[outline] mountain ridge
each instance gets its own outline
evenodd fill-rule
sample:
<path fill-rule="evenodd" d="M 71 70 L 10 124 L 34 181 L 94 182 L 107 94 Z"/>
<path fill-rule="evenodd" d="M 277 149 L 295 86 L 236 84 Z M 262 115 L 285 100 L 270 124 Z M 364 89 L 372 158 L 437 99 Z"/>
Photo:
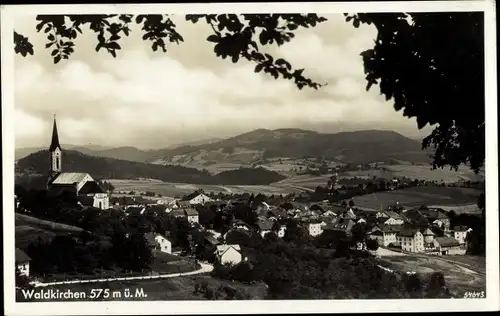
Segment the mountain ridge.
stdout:
<path fill-rule="evenodd" d="M 300 159 L 305 158 L 318 158 L 345 163 L 366 163 L 384 161 L 400 160 L 414 163 L 429 162 L 428 153 L 422 150 L 419 142 L 394 131 L 382 130 L 367 130 L 330 133 L 323 133 L 297 128 L 282 128 L 273 130 L 261 128 L 231 137 L 219 140 L 213 139 L 203 141 L 186 143 L 160 149 L 143 150 L 132 146 L 123 146 L 98 150 L 92 150 L 84 146 L 75 146 L 79 151 L 92 156 L 119 159 L 138 162 L 162 164 L 177 164 L 188 165 L 192 162 L 197 165 L 220 163 L 234 163 L 243 165 L 257 163 L 266 159 L 284 157 Z M 16 160 L 23 157 L 18 157 L 16 149 Z"/>

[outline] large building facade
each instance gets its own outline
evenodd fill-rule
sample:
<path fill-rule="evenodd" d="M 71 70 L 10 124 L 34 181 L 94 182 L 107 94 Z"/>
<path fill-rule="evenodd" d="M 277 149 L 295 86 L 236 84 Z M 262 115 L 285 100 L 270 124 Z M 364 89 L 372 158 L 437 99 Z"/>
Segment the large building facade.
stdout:
<path fill-rule="evenodd" d="M 109 209 L 109 194 L 94 180 L 90 174 L 77 172 L 62 172 L 62 148 L 59 141 L 56 119 L 54 116 L 53 129 L 51 143 L 49 149 L 50 160 L 49 173 L 47 183 L 47 190 L 52 194 L 60 194 L 64 192 L 69 192 L 76 195 L 81 204 L 102 209 Z"/>

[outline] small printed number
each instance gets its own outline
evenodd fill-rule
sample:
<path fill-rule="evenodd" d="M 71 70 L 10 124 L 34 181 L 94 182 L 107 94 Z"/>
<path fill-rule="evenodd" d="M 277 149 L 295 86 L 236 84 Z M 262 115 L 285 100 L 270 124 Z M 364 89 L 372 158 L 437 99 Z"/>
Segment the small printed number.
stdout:
<path fill-rule="evenodd" d="M 483 291 L 479 291 L 481 292 L 465 292 L 464 297 L 465 298 L 485 298 L 485 292 Z"/>

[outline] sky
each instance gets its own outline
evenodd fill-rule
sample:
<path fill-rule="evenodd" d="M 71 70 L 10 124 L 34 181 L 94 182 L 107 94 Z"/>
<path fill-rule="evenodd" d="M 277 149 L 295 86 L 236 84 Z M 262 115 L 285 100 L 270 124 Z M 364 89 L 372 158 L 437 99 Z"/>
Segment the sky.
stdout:
<path fill-rule="evenodd" d="M 244 61 L 234 64 L 229 60 L 223 60 L 213 54 L 213 44 L 205 40 L 212 31 L 208 24 L 186 22 L 183 16 L 172 17 L 185 41 L 179 45 L 171 44 L 166 53 L 152 51 L 150 44 L 142 40 L 139 28 L 132 28 L 131 35 L 120 42 L 122 48 L 115 59 L 105 51 L 95 52 L 96 34 L 87 30 L 75 40 L 75 52 L 68 59 L 54 65 L 49 49 L 45 49 L 46 34 L 36 32 L 35 15 L 16 18 L 15 30 L 28 38 L 35 48 L 35 55 L 26 57 L 15 55 L 15 148 L 49 146 L 53 119 L 56 113 L 60 140 L 62 144 L 113 146 L 133 146 L 144 149 L 165 147 L 174 144 L 206 139 L 230 137 L 256 129 L 301 128 L 325 132 L 333 132 L 368 129 L 393 130 L 409 137 L 419 138 L 429 133 L 429 128 L 419 131 L 415 120 L 403 117 L 402 113 L 395 111 L 391 102 L 386 102 L 376 85 L 367 93 L 360 52 L 373 47 L 376 31 L 373 26 L 362 25 L 357 29 L 345 22 L 343 15 L 324 15 L 329 20 L 313 28 L 299 30 L 292 41 L 282 46 L 267 48 L 276 57 L 286 58 L 295 68 L 305 68 L 304 75 L 318 82 L 327 82 L 328 85 L 317 90 L 306 88 L 299 90 L 290 80 L 277 80 L 263 73 L 254 74 L 254 65 Z"/>

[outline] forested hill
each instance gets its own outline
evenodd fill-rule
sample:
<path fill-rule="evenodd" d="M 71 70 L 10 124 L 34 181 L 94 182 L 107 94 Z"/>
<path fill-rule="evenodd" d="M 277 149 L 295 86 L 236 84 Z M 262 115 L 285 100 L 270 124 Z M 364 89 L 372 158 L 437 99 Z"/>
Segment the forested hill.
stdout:
<path fill-rule="evenodd" d="M 62 167 L 64 172 L 85 172 L 90 173 L 95 179 L 131 179 L 146 178 L 155 179 L 167 182 L 201 184 L 215 184 L 264 185 L 279 181 L 285 178 L 283 175 L 261 168 L 242 168 L 234 170 L 226 171 L 213 175 L 208 172 L 192 168 L 174 165 L 168 165 L 164 166 L 102 157 L 89 156 L 76 151 L 63 151 L 62 162 Z M 32 154 L 19 160 L 17 164 L 16 171 L 23 175 L 33 174 L 47 175 L 49 163 L 49 154 L 47 150 L 43 150 Z"/>

